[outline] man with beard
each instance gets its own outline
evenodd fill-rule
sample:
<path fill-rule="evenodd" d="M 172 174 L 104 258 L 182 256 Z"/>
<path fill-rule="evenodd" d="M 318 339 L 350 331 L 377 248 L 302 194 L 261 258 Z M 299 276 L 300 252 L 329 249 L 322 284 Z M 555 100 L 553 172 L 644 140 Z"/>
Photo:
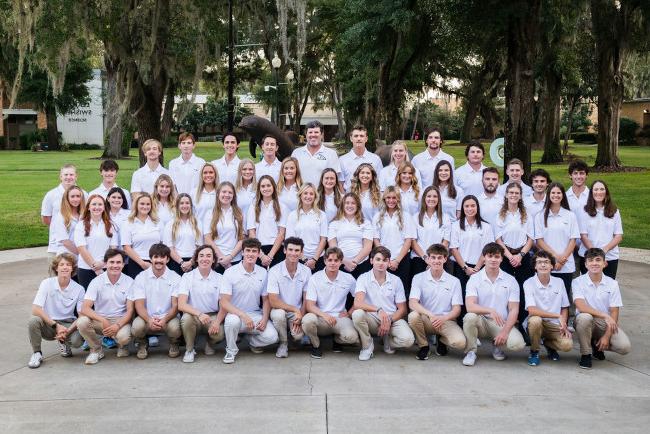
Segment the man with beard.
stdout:
<path fill-rule="evenodd" d="M 442 150 L 443 139 L 442 139 L 440 130 L 438 128 L 434 128 L 426 135 L 426 140 L 427 148 L 422 152 L 413 157 L 411 162 L 420 172 L 422 179 L 422 189 L 432 185 L 433 181 L 435 168 L 438 163 L 443 160 L 448 161 L 451 165 L 453 169 L 455 162 L 453 157 Z"/>
<path fill-rule="evenodd" d="M 499 212 L 504 202 L 503 196 L 497 194 L 497 189 L 499 185 L 499 175 L 498 170 L 494 167 L 488 167 L 483 170 L 482 183 L 484 191 L 477 196 L 480 205 L 481 217 L 488 222 L 494 231 L 496 227 L 496 220 Z"/>

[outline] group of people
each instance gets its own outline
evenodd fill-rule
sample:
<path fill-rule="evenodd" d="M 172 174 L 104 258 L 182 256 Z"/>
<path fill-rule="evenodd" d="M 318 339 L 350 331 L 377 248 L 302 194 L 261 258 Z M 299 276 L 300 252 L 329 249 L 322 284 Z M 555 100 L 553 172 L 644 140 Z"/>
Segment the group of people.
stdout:
<path fill-rule="evenodd" d="M 604 351 L 629 352 L 630 341 L 617 324 L 621 299 L 616 277 L 619 245 L 623 233 L 620 215 L 605 183 L 597 179 L 587 189 L 588 166 L 579 160 L 569 164 L 570 189 L 553 181 L 543 168 L 532 171 L 530 187 L 523 182 L 524 165 L 516 158 L 506 164 L 507 183 L 500 184 L 498 169 L 484 166 L 485 148 L 476 141 L 465 147 L 466 163 L 456 169 L 453 157 L 443 151 L 440 130 L 434 129 L 426 135 L 427 148 L 411 160 L 405 141 L 393 142 L 389 164 L 384 168 L 379 157 L 366 149 L 367 130 L 355 125 L 350 135 L 352 150 L 341 157 L 323 145 L 323 126 L 316 121 L 306 126 L 307 144 L 280 162 L 276 137 L 263 137 L 261 162 L 238 158 L 239 139 L 233 134 L 223 136 L 224 157 L 209 163 L 194 155 L 195 139 L 189 132 L 179 135 L 180 155 L 165 168 L 160 164 L 162 145 L 150 139 L 141 146 L 148 162 L 133 173 L 130 191 L 116 185 L 118 165 L 109 159 L 100 163 L 101 184 L 89 194 L 76 185 L 75 166 L 65 165 L 60 172 L 61 185 L 46 194 L 40 215 L 49 227 L 54 276 L 43 281 L 35 299 L 29 327 L 33 352 L 29 367 L 38 367 L 42 361 L 41 339 L 56 339 L 64 356 L 84 341 L 90 352 L 85 363 L 96 364 L 104 355 L 102 346 L 118 346 L 118 357 L 126 356 L 131 338 L 137 343 L 137 358 L 145 358 L 161 333 L 169 336 L 169 357 L 180 356 L 179 344 L 185 342 L 184 362 L 194 361 L 196 334 L 206 334 L 205 354 L 214 354 L 214 343 L 226 338 L 225 364 L 236 361 L 238 336 L 246 333 L 253 353 L 279 341 L 276 357 L 288 357 L 288 338 L 310 342 L 312 357 L 321 358 L 320 336 L 334 335 L 333 351 L 341 351 L 341 344 L 360 344 L 360 360 L 369 360 L 374 353 L 373 334 L 382 337 L 385 353 L 418 344 L 417 359 L 426 360 L 434 341 L 436 354 L 445 355 L 449 346 L 465 353 L 462 364 L 473 366 L 480 337 L 492 339 L 494 359 L 504 360 L 503 348 L 518 350 L 530 344 L 529 365 L 540 364 L 539 348 L 543 343 L 551 360 L 572 348 L 572 330 L 579 335 L 581 368 L 590 368 L 592 357 L 604 359 Z"/>

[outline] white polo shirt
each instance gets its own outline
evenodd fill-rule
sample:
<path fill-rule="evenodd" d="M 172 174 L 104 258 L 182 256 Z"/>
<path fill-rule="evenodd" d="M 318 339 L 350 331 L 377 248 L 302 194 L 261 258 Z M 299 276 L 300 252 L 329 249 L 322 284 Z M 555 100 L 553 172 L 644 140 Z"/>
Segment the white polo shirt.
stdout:
<path fill-rule="evenodd" d="M 198 268 L 196 268 L 190 272 L 184 274 L 181 278 L 178 291 L 177 296 L 184 295 L 188 296 L 187 303 L 202 313 L 211 313 L 218 312 L 219 308 L 219 303 L 220 289 L 223 284 L 221 275 L 212 270 L 206 278 L 202 276 Z"/>
<path fill-rule="evenodd" d="M 578 215 L 580 234 L 586 234 L 594 247 L 601 248 L 610 242 L 615 235 L 622 235 L 623 231 L 621 217 L 618 209 L 612 218 L 605 217 L 603 208 L 596 210 L 596 216 L 592 217 L 583 210 Z M 617 245 L 606 253 L 606 261 L 615 260 L 619 259 L 619 246 Z M 579 250 L 579 255 L 584 257 L 587 248 L 581 243 Z"/>
<path fill-rule="evenodd" d="M 537 200 L 532 193 L 531 195 L 527 196 L 523 199 L 524 201 L 524 205 L 529 216 L 534 219 L 534 218 L 539 212 L 543 210 L 546 199 L 546 194 L 541 200 Z"/>
<path fill-rule="evenodd" d="M 357 280 L 355 295 L 361 292 L 366 294 L 364 299 L 366 303 L 382 308 L 389 315 L 396 312 L 398 303 L 406 302 L 405 294 L 403 285 L 399 277 L 390 273 L 386 273 L 386 279 L 383 284 L 379 284 L 375 277 L 372 269 L 368 272 L 361 274 Z"/>
<path fill-rule="evenodd" d="M 452 224 L 451 231 L 451 237 L 449 249 L 458 248 L 461 256 L 466 263 L 475 265 L 481 257 L 483 247 L 487 244 L 494 241 L 493 231 L 489 223 L 482 222 L 480 229 L 476 222 L 472 224 L 465 222 L 465 230 L 461 230 L 460 225 L 460 221 L 457 221 Z"/>
<path fill-rule="evenodd" d="M 578 197 L 576 195 L 571 185 L 566 190 L 566 196 L 569 206 L 570 210 L 577 214 L 583 209 L 587 202 L 590 190 L 587 186 Z"/>
<path fill-rule="evenodd" d="M 513 213 L 507 211 L 503 219 L 497 215 L 497 216 L 494 228 L 495 235 L 495 239 L 501 238 L 501 239 L 505 245 L 513 249 L 521 248 L 525 245 L 529 238 L 534 239 L 534 217 L 528 214 L 525 222 L 522 225 L 521 218 L 521 212 L 518 210 Z"/>
<path fill-rule="evenodd" d="M 273 162 L 269 164 L 265 159 L 255 164 L 256 179 L 258 182 L 260 178 L 265 175 L 271 176 L 274 180 L 277 185 L 280 177 L 281 163 L 279 159 L 275 158 Z"/>
<path fill-rule="evenodd" d="M 409 298 L 418 300 L 421 305 L 435 315 L 447 315 L 452 309 L 454 305 L 463 305 L 461 285 L 459 279 L 444 271 L 439 279 L 435 279 L 432 275 L 430 269 L 426 271 L 416 274 L 413 279 Z"/>
<path fill-rule="evenodd" d="M 520 302 L 520 291 L 519 286 L 515 278 L 501 270 L 493 283 L 487 276 L 485 267 L 477 273 L 470 276 L 466 288 L 466 298 L 472 296 L 477 297 L 477 304 L 484 307 L 495 309 L 500 316 L 505 320 L 508 315 L 508 302 Z"/>
<path fill-rule="evenodd" d="M 79 218 L 71 218 L 69 227 L 66 229 L 63 217 L 60 212 L 57 212 L 51 220 L 50 228 L 55 244 L 55 254 L 70 253 L 76 257 L 77 255 L 71 252 L 64 246 L 63 241 L 68 240 L 72 241 L 74 244 L 74 231 L 79 222 Z"/>
<path fill-rule="evenodd" d="M 302 308 L 303 294 L 307 291 L 307 287 L 311 274 L 311 270 L 306 266 L 300 263 L 297 264 L 297 268 L 293 278 L 290 275 L 286 267 L 286 261 L 283 261 L 270 268 L 268 272 L 268 277 L 267 294 L 276 294 L 280 296 L 281 300 L 285 303 L 298 308 Z"/>
<path fill-rule="evenodd" d="M 246 223 L 244 217 L 241 228 L 238 226 L 234 216 L 232 207 L 227 208 L 229 209 L 222 210 L 222 215 L 220 219 L 217 223 L 217 237 L 213 239 L 214 244 L 218 247 L 222 254 L 229 255 L 234 249 L 239 241 L 239 233 L 244 231 Z M 212 214 L 205 214 L 202 224 L 204 236 L 211 234 L 211 228 Z M 242 260 L 241 251 L 236 256 L 232 258 L 232 261 Z"/>
<path fill-rule="evenodd" d="M 169 171 L 160 164 L 152 171 L 145 162 L 145 165 L 133 172 L 130 191 L 133 193 L 144 192 L 151 194 L 154 192 L 154 185 L 160 175 L 165 174 L 169 175 Z"/>
<path fill-rule="evenodd" d="M 412 216 L 403 212 L 403 227 L 400 229 L 398 216 L 395 211 L 391 217 L 387 212 L 384 216 L 383 222 L 380 226 L 379 221 L 382 214 L 378 213 L 373 220 L 372 225 L 375 231 L 374 238 L 378 239 L 381 245 L 387 247 L 391 253 L 391 260 L 397 258 L 404 244 L 407 239 L 416 239 L 417 235 L 417 231 Z"/>
<path fill-rule="evenodd" d="M 414 156 L 411 163 L 420 171 L 424 184 L 421 184 L 423 189 L 428 186 L 432 185 L 434 176 L 435 166 L 441 161 L 448 161 L 453 169 L 455 166 L 455 161 L 453 157 L 445 152 L 441 148 L 435 157 L 431 155 L 427 148 L 424 151 Z"/>
<path fill-rule="evenodd" d="M 477 196 L 479 201 L 480 211 L 481 216 L 484 220 L 488 222 L 494 231 L 495 231 L 495 225 L 497 218 L 499 212 L 504 202 L 503 197 L 499 195 L 495 195 L 489 198 L 484 192 Z M 494 234 L 496 238 L 496 232 Z"/>
<path fill-rule="evenodd" d="M 157 208 L 157 215 L 159 219 L 160 225 L 163 229 L 167 222 L 171 221 L 174 217 L 174 213 L 168 204 L 160 202 Z"/>
<path fill-rule="evenodd" d="M 547 226 L 544 225 L 544 212 L 542 211 L 535 216 L 535 240 L 542 239 L 554 250 L 558 253 L 563 252 L 571 239 L 579 239 L 580 235 L 576 216 L 573 212 L 561 207 L 558 213 L 549 212 L 547 222 Z M 567 261 L 561 270 L 557 271 L 559 273 L 573 273 L 575 270 L 575 262 L 572 254 L 569 254 Z"/>
<path fill-rule="evenodd" d="M 125 274 L 121 274 L 118 280 L 115 284 L 111 283 L 108 277 L 108 273 L 102 273 L 91 281 L 85 294 L 84 300 L 92 300 L 94 305 L 93 309 L 99 315 L 106 318 L 121 318 L 126 312 L 127 302 L 132 296 L 132 291 L 133 279 Z"/>
<path fill-rule="evenodd" d="M 337 246 L 343 251 L 344 258 L 350 259 L 355 257 L 362 249 L 364 240 L 368 240 L 372 243 L 374 235 L 374 231 L 369 221 L 365 220 L 359 225 L 354 219 L 350 220 L 343 216 L 341 219 L 332 221 L 329 226 L 328 235 L 328 240 L 336 239 Z M 359 262 L 365 261 L 368 257 L 366 256 Z"/>
<path fill-rule="evenodd" d="M 293 150 L 292 156 L 298 160 L 303 181 L 312 183 L 315 187 L 319 185 L 321 175 L 324 169 L 331 168 L 335 170 L 340 181 L 343 181 L 343 178 L 338 156 L 335 150 L 328 148 L 322 144 L 319 148 L 313 155 L 307 148 L 311 149 L 311 145 L 306 145 Z"/>
<path fill-rule="evenodd" d="M 307 288 L 306 296 L 306 300 L 314 301 L 319 309 L 323 312 L 332 316 L 338 317 L 340 313 L 346 310 L 345 307 L 348 293 L 353 296 L 356 285 L 356 281 L 351 274 L 339 271 L 336 277 L 332 282 L 326 274 L 325 269 L 315 273 L 310 277 Z"/>
<path fill-rule="evenodd" d="M 256 238 L 264 245 L 272 245 L 274 244 L 280 228 L 286 228 L 289 211 L 280 203 L 280 217 L 276 216 L 272 201 L 265 205 L 264 200 L 260 204 L 260 211 L 258 221 L 256 221 L 255 214 L 255 206 L 251 205 L 248 209 L 246 220 L 246 232 L 252 229 L 256 229 Z"/>
<path fill-rule="evenodd" d="M 417 236 L 416 240 L 419 245 L 425 252 L 431 244 L 441 243 L 445 240 L 450 240 L 451 228 L 451 223 L 447 215 L 443 214 L 442 220 L 442 224 L 441 226 L 436 213 L 435 213 L 430 217 L 425 213 L 422 220 L 422 225 L 419 221 L 419 215 L 414 215 L 413 219 L 416 225 Z M 411 253 L 411 257 L 417 257 L 418 255 L 412 249 Z"/>
<path fill-rule="evenodd" d="M 595 285 L 587 273 L 580 276 L 573 280 L 572 287 L 573 300 L 582 299 L 586 301 L 591 307 L 601 312 L 609 314 L 610 308 L 623 306 L 618 282 L 615 280 L 603 274 L 600 284 Z M 576 308 L 576 313 L 579 313 L 579 309 Z"/>
<path fill-rule="evenodd" d="M 162 240 L 164 244 L 171 248 L 175 248 L 178 255 L 182 258 L 188 258 L 192 257 L 197 247 L 203 244 L 203 240 L 201 236 L 201 230 L 199 225 L 199 236 L 198 238 L 189 220 L 183 220 L 181 219 L 178 226 L 175 240 L 172 236 L 172 231 L 174 223 L 174 220 L 168 222 L 164 227 Z"/>
<path fill-rule="evenodd" d="M 42 202 L 41 211 L 41 216 L 54 218 L 60 211 L 61 203 L 65 190 L 65 189 L 61 183 L 57 187 L 47 192 Z M 50 253 L 57 253 L 57 243 L 54 237 L 54 233 L 52 221 L 49 226 L 49 234 L 48 247 L 47 251 Z M 84 196 L 87 200 L 88 195 L 84 190 Z"/>
<path fill-rule="evenodd" d="M 305 243 L 303 251 L 305 258 L 312 258 L 316 253 L 317 248 L 320 241 L 321 237 L 327 237 L 328 233 L 328 222 L 325 212 L 312 208 L 309 212 L 305 213 L 304 209 L 298 209 L 289 213 L 287 220 L 286 238 L 294 236 L 302 239 Z"/>
<path fill-rule="evenodd" d="M 544 311 L 556 314 L 560 314 L 562 308 L 569 307 L 570 305 L 563 280 L 557 277 L 550 276 L 550 280 L 547 286 L 543 285 L 536 274 L 524 282 L 523 287 L 525 298 L 525 307 L 527 311 L 529 307 L 536 307 Z M 552 323 L 559 324 L 559 320 L 555 318 L 541 318 L 544 320 Z"/>
<path fill-rule="evenodd" d="M 110 219 L 113 226 L 113 230 L 116 235 L 116 244 L 118 248 L 122 248 L 122 243 L 123 245 L 122 239 L 121 230 L 124 224 L 127 220 L 130 213 L 130 211 L 122 208 L 121 207 L 117 214 L 113 215 L 109 210 Z"/>
<path fill-rule="evenodd" d="M 400 188 L 399 189 L 402 210 L 407 213 L 413 216 L 419 212 L 420 204 L 420 200 L 422 193 L 421 189 L 417 197 L 412 187 L 410 187 L 405 191 Z"/>
<path fill-rule="evenodd" d="M 366 190 L 365 192 L 361 192 L 359 197 L 361 202 L 362 208 L 362 213 L 366 221 L 372 222 L 374 216 L 378 213 L 379 209 L 379 204 L 381 201 L 376 205 L 373 204 L 371 196 L 370 190 Z"/>
<path fill-rule="evenodd" d="M 219 293 L 232 296 L 231 300 L 232 304 L 241 310 L 248 313 L 260 313 L 262 309 L 260 297 L 267 296 L 267 270 L 255 264 L 253 271 L 248 273 L 241 262 L 225 270 L 223 277 L 223 284 Z"/>
<path fill-rule="evenodd" d="M 522 190 L 522 199 L 523 199 L 528 196 L 532 195 L 533 191 L 532 188 L 523 182 L 520 182 L 519 185 L 521 186 Z M 497 194 L 503 197 L 507 196 L 506 195 L 506 189 L 508 184 L 510 184 L 509 180 L 508 182 L 500 185 L 497 189 Z"/>
<path fill-rule="evenodd" d="M 131 293 L 131 299 L 135 301 L 141 299 L 145 300 L 145 305 L 149 316 L 161 318 L 165 316 L 172 306 L 172 297 L 176 297 L 178 291 L 181 278 L 176 272 L 166 268 L 162 276 L 158 277 L 154 275 L 152 266 L 138 274 L 134 281 Z"/>
<path fill-rule="evenodd" d="M 449 217 L 451 222 L 457 221 L 457 211 L 461 211 L 462 201 L 465 196 L 464 191 L 461 187 L 455 186 L 456 194 L 456 198 L 449 197 L 448 186 L 439 189 L 442 203 L 443 213 Z"/>
<path fill-rule="evenodd" d="M 128 207 L 130 210 L 131 206 L 131 198 L 128 190 L 124 189 L 125 188 L 119 187 L 116 183 L 113 187 L 107 188 L 102 182 L 97 188 L 88 193 L 88 197 L 96 194 L 101 196 L 106 199 L 109 191 L 113 188 L 119 188 L 124 194 L 126 198 Z"/>
<path fill-rule="evenodd" d="M 338 209 L 335 203 L 334 197 L 334 193 L 329 194 L 325 194 L 324 209 L 323 210 L 326 215 L 328 223 L 332 221 L 335 217 L 338 211 Z"/>
<path fill-rule="evenodd" d="M 296 210 L 298 206 L 298 189 L 295 183 L 288 187 L 283 187 L 279 193 L 278 197 L 281 204 L 290 212 Z"/>
<path fill-rule="evenodd" d="M 454 174 L 454 180 L 456 185 L 461 187 L 465 195 L 473 195 L 477 197 L 484 191 L 482 182 L 483 170 L 487 167 L 482 164 L 478 170 L 473 169 L 467 161 L 465 164 L 455 169 Z"/>
<path fill-rule="evenodd" d="M 339 158 L 344 181 L 344 187 L 346 191 L 350 191 L 351 183 L 354 173 L 361 164 L 366 163 L 371 165 L 377 174 L 379 174 L 383 167 L 382 161 L 379 156 L 365 149 L 362 155 L 358 156 L 353 149 Z"/>
<path fill-rule="evenodd" d="M 199 157 L 192 153 L 190 157 L 186 162 L 181 155 L 169 162 L 169 171 L 178 193 L 185 193 L 190 194 L 195 190 L 199 183 L 201 169 L 205 163 L 204 159 Z"/>
<path fill-rule="evenodd" d="M 72 321 L 76 318 L 75 313 L 75 307 L 78 313 L 82 307 L 84 295 L 84 288 L 72 279 L 66 288 L 60 288 L 57 276 L 44 279 L 41 283 L 32 304 L 42 307 L 44 311 L 52 320 L 63 321 L 68 320 Z"/>
<path fill-rule="evenodd" d="M 256 196 L 255 184 L 251 183 L 247 188 L 243 188 L 237 191 L 236 194 L 237 205 L 241 210 L 243 215 L 246 216 L 249 208 L 255 200 Z"/>
<path fill-rule="evenodd" d="M 207 214 L 211 216 L 213 211 L 216 200 L 216 189 L 208 193 L 205 189 L 202 190 L 200 198 L 197 199 L 198 195 L 198 189 L 195 189 L 192 195 L 192 201 L 194 209 L 194 213 L 198 221 L 200 222 L 204 219 Z"/>
<path fill-rule="evenodd" d="M 118 244 L 118 237 L 115 228 L 111 228 L 112 237 L 107 237 L 105 225 L 102 220 L 96 223 L 91 218 L 89 235 L 85 236 L 85 229 L 83 221 L 77 224 L 75 228 L 73 237 L 74 243 L 77 247 L 84 246 L 93 259 L 99 261 L 103 261 L 104 254 L 111 246 L 116 247 Z M 78 268 L 89 270 L 93 267 L 84 260 L 83 255 L 79 255 L 78 262 Z"/>
<path fill-rule="evenodd" d="M 215 160 L 211 162 L 217 170 L 219 178 L 219 183 L 227 181 L 231 182 L 234 186 L 236 183 L 240 161 L 241 161 L 239 157 L 235 154 L 233 159 L 227 164 L 225 155 L 219 159 Z"/>
<path fill-rule="evenodd" d="M 152 221 L 148 216 L 144 222 L 137 218 L 134 218 L 133 222 L 125 221 L 121 229 L 120 233 L 122 244 L 131 246 L 142 259 L 149 260 L 149 250 L 152 245 L 162 241 L 162 228 L 160 224 Z"/>
<path fill-rule="evenodd" d="M 395 178 L 397 174 L 398 169 L 399 168 L 392 163 L 388 163 L 390 164 L 379 171 L 379 187 L 382 192 L 386 190 L 390 186 L 396 185 Z M 420 171 L 416 167 L 415 171 L 415 175 L 417 179 L 420 186 L 422 186 L 422 179 Z"/>

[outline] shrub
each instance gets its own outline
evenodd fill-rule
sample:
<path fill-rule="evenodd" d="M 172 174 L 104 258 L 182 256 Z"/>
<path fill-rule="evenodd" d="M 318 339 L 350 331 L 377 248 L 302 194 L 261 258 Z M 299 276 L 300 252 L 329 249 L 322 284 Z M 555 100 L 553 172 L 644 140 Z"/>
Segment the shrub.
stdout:
<path fill-rule="evenodd" d="M 619 145 L 631 145 L 635 144 L 635 137 L 636 133 L 639 128 L 639 124 L 635 121 L 629 118 L 621 117 L 619 123 Z"/>
<path fill-rule="evenodd" d="M 581 132 L 575 132 L 577 133 L 573 133 L 569 136 L 574 140 L 574 143 L 578 143 L 589 144 L 597 143 L 597 134 L 595 133 Z"/>

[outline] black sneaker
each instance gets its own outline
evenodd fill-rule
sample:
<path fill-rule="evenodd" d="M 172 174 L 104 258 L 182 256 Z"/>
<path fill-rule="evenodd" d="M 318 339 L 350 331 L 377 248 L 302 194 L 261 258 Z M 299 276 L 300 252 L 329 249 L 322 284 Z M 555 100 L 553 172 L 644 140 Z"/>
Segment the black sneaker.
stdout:
<path fill-rule="evenodd" d="M 448 350 L 447 346 L 443 343 L 442 342 L 440 338 L 438 338 L 435 353 L 439 356 L 446 356 L 448 352 Z"/>
<path fill-rule="evenodd" d="M 420 347 L 417 353 L 416 358 L 416 359 L 421 360 L 428 360 L 429 356 L 430 347 L 429 346 Z"/>
<path fill-rule="evenodd" d="M 591 354 L 587 355 L 581 355 L 581 357 L 579 363 L 579 367 L 583 369 L 591 369 L 592 367 L 592 358 Z"/>
<path fill-rule="evenodd" d="M 321 359 L 322 357 L 322 350 L 318 347 L 313 347 L 312 345 L 311 352 L 311 357 L 317 359 Z"/>
<path fill-rule="evenodd" d="M 336 353 L 340 353 L 343 352 L 343 345 L 335 341 L 333 341 L 332 348 L 332 352 Z"/>
<path fill-rule="evenodd" d="M 559 361 L 560 359 L 560 357 L 558 353 L 555 349 L 549 348 L 547 346 L 547 356 L 549 360 L 554 361 Z"/>
<path fill-rule="evenodd" d="M 606 359 L 605 354 L 604 352 L 597 349 L 596 344 L 595 342 L 592 342 L 592 352 L 593 356 L 596 360 L 603 361 Z"/>

